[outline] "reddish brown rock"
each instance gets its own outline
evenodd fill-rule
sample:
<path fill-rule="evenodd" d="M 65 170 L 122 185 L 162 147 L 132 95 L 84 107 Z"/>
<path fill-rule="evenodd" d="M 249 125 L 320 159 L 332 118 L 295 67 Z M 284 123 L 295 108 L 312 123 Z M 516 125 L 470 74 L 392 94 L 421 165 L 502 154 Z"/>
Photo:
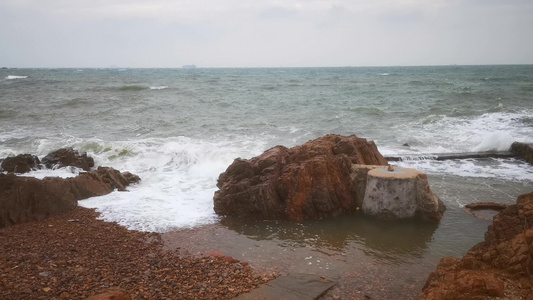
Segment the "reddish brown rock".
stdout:
<path fill-rule="evenodd" d="M 516 205 L 509 205 L 493 218 L 493 225 L 489 226 L 484 242 L 478 244 L 469 250 L 467 254 L 460 259 L 454 258 L 444 258 L 440 261 L 436 271 L 431 273 L 421 294 L 419 299 L 491 299 L 488 297 L 506 297 L 506 299 L 533 299 L 533 193 L 518 196 Z"/>
<path fill-rule="evenodd" d="M 357 207 L 355 196 L 357 190 L 351 176 L 352 164 L 379 165 L 386 165 L 387 161 L 382 156 L 373 142 L 354 136 L 328 135 L 292 148 L 277 146 L 265 151 L 262 155 L 248 160 L 238 158 L 220 175 L 217 185 L 221 189 L 214 194 L 214 209 L 217 214 L 242 218 L 303 220 L 337 216 L 342 214 L 355 212 Z"/>
<path fill-rule="evenodd" d="M 40 179 L 29 177 L 20 177 L 13 174 L 0 174 L 0 228 L 15 224 L 42 220 L 50 216 L 61 214 L 69 211 L 77 206 L 77 200 L 108 194 L 115 189 L 124 190 L 126 186 L 139 180 L 139 178 L 129 173 L 125 176 L 118 171 L 111 168 L 99 167 L 97 170 L 82 174 L 74 178 L 64 178 L 51 177 Z"/>
<path fill-rule="evenodd" d="M 48 168 L 59 168 L 68 166 L 72 166 L 80 168 L 88 172 L 94 165 L 94 160 L 85 153 L 80 154 L 79 152 L 70 148 L 63 148 L 56 151 L 52 152 L 47 155 L 42 159 L 42 163 Z"/>
<path fill-rule="evenodd" d="M 0 167 L 0 171 L 5 171 L 11 173 L 26 173 L 32 171 L 30 170 L 38 169 L 40 162 L 38 157 L 33 155 L 27 154 L 21 154 L 14 157 L 8 157 L 4 159 L 1 163 Z"/>
<path fill-rule="evenodd" d="M 91 296 L 85 299 L 88 300 L 131 300 L 131 298 L 128 294 L 123 291 L 119 289 L 110 288 L 96 295 Z"/>

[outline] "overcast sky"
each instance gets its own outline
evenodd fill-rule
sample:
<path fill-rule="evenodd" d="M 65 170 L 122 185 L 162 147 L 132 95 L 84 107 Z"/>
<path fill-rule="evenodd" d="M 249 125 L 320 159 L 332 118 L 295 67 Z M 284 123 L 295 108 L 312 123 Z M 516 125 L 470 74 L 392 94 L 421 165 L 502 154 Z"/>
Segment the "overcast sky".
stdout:
<path fill-rule="evenodd" d="M 460 64 L 533 64 L 533 0 L 339 0 L 335 1 L 319 0 L 184 0 L 0 0 L 0 66 L 18 67 L 180 67 L 185 64 L 195 64 L 201 67 L 270 67 L 347 66 L 435 65 Z"/>

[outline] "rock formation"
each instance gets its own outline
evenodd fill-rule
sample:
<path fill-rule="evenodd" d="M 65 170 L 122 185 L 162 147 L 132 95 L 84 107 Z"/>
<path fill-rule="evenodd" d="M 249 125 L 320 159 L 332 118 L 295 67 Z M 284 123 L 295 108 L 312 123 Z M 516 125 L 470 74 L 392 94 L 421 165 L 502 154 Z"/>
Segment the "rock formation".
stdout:
<path fill-rule="evenodd" d="M 354 197 L 356 188 L 351 176 L 352 164 L 386 165 L 387 161 L 382 156 L 373 142 L 354 136 L 328 135 L 292 148 L 277 146 L 265 151 L 262 155 L 248 160 L 238 158 L 220 175 L 217 185 L 221 189 L 214 194 L 214 209 L 217 214 L 243 218 L 304 220 L 336 216 L 347 213 L 355 212 L 357 207 Z"/>
<path fill-rule="evenodd" d="M 97 170 L 81 174 L 74 178 L 66 178 L 48 177 L 41 180 L 29 177 L 20 177 L 13 174 L 0 174 L 0 228 L 20 223 L 43 220 L 47 217 L 64 213 L 76 207 L 78 200 L 107 194 L 115 189 L 124 190 L 127 185 L 140 181 L 139 177 L 128 172 L 122 173 L 111 168 L 99 167 Z"/>
<path fill-rule="evenodd" d="M 515 155 L 522 158 L 523 159 L 528 162 L 528 163 L 533 165 L 533 144 L 528 144 L 516 142 L 514 142 L 511 146 L 510 151 Z"/>
<path fill-rule="evenodd" d="M 490 297 L 505 297 L 505 299 L 533 299 L 533 193 L 518 196 L 517 204 L 508 206 L 495 216 L 492 225 L 488 227 L 484 241 L 471 248 L 466 255 L 461 258 L 447 257 L 442 259 L 439 263 L 436 270 L 430 274 L 419 299 L 493 299 Z"/>
<path fill-rule="evenodd" d="M 85 153 L 80 154 L 79 152 L 70 148 L 63 148 L 56 151 L 50 153 L 43 158 L 41 162 L 48 168 L 59 168 L 67 166 L 72 166 L 80 168 L 88 172 L 94 165 L 94 160 Z"/>
<path fill-rule="evenodd" d="M 4 171 L 10 173 L 26 173 L 39 168 L 40 162 L 38 157 L 30 154 L 21 154 L 14 157 L 8 157 L 1 161 L 0 171 Z"/>

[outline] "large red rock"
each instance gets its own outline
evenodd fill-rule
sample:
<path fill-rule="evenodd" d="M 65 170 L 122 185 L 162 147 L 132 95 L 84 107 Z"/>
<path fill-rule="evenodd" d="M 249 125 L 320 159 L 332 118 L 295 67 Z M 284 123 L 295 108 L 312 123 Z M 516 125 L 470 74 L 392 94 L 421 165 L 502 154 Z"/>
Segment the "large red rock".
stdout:
<path fill-rule="evenodd" d="M 356 188 L 351 176 L 353 164 L 374 165 L 387 165 L 387 161 L 379 152 L 374 142 L 354 136 L 328 135 L 289 149 L 282 146 L 276 146 L 251 159 L 236 159 L 218 179 L 217 185 L 220 190 L 214 194 L 214 209 L 217 214 L 243 218 L 266 219 L 290 219 L 295 220 L 316 219 L 335 216 L 356 211 Z"/>
<path fill-rule="evenodd" d="M 126 172 L 122 173 L 111 168 L 99 167 L 97 170 L 81 174 L 74 178 L 64 178 L 51 177 L 40 179 L 29 177 L 20 177 L 13 174 L 0 174 L 0 228 L 20 223 L 43 220 L 47 217 L 67 212 L 77 206 L 77 200 L 108 194 L 115 189 L 124 190 L 127 185 L 139 181 L 139 177 Z"/>
<path fill-rule="evenodd" d="M 488 229 L 484 241 L 471 248 L 466 255 L 460 259 L 451 257 L 443 258 L 439 263 L 436 271 L 431 273 L 420 295 L 420 299 L 494 299 L 490 297 L 505 297 L 505 299 L 533 299 L 533 193 L 518 196 L 516 205 L 510 205 L 493 218 L 493 223 Z"/>

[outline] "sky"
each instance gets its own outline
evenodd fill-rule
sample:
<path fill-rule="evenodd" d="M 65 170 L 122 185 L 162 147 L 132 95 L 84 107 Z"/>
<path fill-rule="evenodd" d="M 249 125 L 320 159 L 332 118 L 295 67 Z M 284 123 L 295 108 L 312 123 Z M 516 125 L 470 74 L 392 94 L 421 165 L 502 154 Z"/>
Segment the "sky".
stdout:
<path fill-rule="evenodd" d="M 171 68 L 193 63 L 200 67 L 293 67 L 358 66 L 516 64 L 533 64 L 533 0 L 282 0 L 45 0 L 0 0 L 0 67 L 96 67 Z"/>

